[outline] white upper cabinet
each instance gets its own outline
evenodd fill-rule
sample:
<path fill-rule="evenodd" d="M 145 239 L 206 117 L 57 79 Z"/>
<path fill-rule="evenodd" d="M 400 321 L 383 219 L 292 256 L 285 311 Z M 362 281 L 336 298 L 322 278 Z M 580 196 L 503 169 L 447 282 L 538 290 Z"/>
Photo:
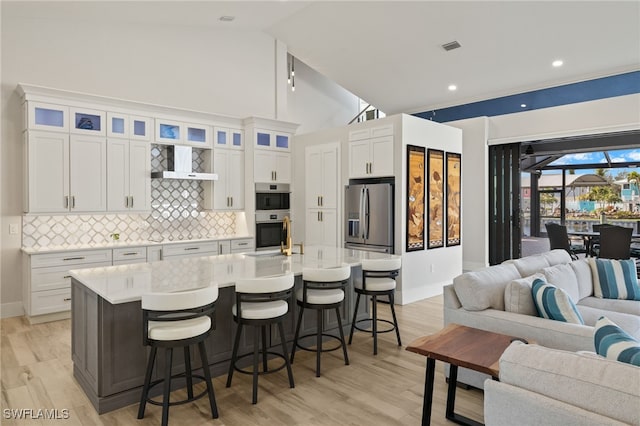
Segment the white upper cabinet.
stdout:
<path fill-rule="evenodd" d="M 306 148 L 305 157 L 305 182 L 306 204 L 306 208 L 328 208 L 333 209 L 337 208 L 338 188 L 338 145 L 335 143 L 310 146 Z"/>
<path fill-rule="evenodd" d="M 106 127 L 105 123 L 106 119 L 106 113 L 102 111 L 84 108 L 79 108 L 71 107 L 69 108 L 70 126 L 70 132 L 80 134 L 102 136 L 106 136 Z"/>
<path fill-rule="evenodd" d="M 238 129 L 219 127 L 214 127 L 214 138 L 213 142 L 214 148 L 244 149 L 244 138 L 242 129 Z"/>
<path fill-rule="evenodd" d="M 155 139 L 157 143 L 174 144 L 185 144 L 202 148 L 211 148 L 211 127 L 206 125 L 171 120 L 159 119 L 155 119 Z"/>
<path fill-rule="evenodd" d="M 107 136 L 111 138 L 121 138 L 150 141 L 151 137 L 151 118 L 147 117 L 134 116 L 126 114 L 107 112 Z"/>
<path fill-rule="evenodd" d="M 254 137 L 255 143 L 255 148 L 260 149 L 272 149 L 286 151 L 290 151 L 291 147 L 290 148 L 291 135 L 287 133 L 256 129 Z"/>
<path fill-rule="evenodd" d="M 393 165 L 394 140 L 393 137 L 393 126 L 389 125 L 365 129 L 354 130 L 349 133 L 349 178 L 363 178 L 392 176 L 394 172 Z"/>
<path fill-rule="evenodd" d="M 107 180 L 108 184 L 107 201 L 108 211 L 134 211 L 139 212 L 150 211 L 150 186 L 150 168 L 150 147 L 149 142 L 116 138 L 109 138 L 107 142 Z"/>
<path fill-rule="evenodd" d="M 205 208 L 217 210 L 240 210 L 244 209 L 244 185 L 245 179 L 244 168 L 244 152 L 239 150 L 221 149 L 213 149 L 213 169 L 214 173 L 218 174 L 218 180 L 210 183 L 210 193 L 205 192 Z"/>
<path fill-rule="evenodd" d="M 263 150 L 256 150 L 254 154 L 254 181 L 257 183 L 291 183 L 291 157 L 289 152 L 278 152 Z"/>
<path fill-rule="evenodd" d="M 26 112 L 28 129 L 65 132 L 69 132 L 69 107 L 39 102 L 30 102 L 25 104 L 25 108 Z"/>
<path fill-rule="evenodd" d="M 83 212 L 106 211 L 106 140 L 101 137 L 77 135 L 72 136 L 50 132 L 29 131 L 25 135 L 26 159 L 26 200 L 25 211 L 32 213 Z"/>

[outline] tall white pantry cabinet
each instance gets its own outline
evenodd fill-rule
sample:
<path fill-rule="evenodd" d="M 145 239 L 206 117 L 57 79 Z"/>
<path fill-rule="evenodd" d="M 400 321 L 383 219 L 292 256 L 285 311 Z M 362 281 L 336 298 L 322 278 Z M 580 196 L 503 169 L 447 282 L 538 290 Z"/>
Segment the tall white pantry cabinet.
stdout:
<path fill-rule="evenodd" d="M 322 144 L 305 147 L 305 203 L 306 243 L 310 245 L 316 245 L 337 246 L 339 241 L 338 226 L 337 202 L 339 195 L 339 148 L 338 143 Z"/>

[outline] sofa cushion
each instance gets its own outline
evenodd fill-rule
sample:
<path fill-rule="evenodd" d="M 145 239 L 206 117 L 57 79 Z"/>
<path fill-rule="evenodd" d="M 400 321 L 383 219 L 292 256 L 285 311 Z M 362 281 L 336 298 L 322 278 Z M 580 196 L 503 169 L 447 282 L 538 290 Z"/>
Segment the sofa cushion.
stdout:
<path fill-rule="evenodd" d="M 615 323 L 627 333 L 636 339 L 640 340 L 640 316 L 613 311 L 604 310 L 578 304 L 576 306 L 582 317 L 585 325 L 592 327 L 594 327 L 600 317 L 605 316 Z"/>
<path fill-rule="evenodd" d="M 472 311 L 482 310 L 490 308 L 504 310 L 504 290 L 507 283 L 512 280 L 520 278 L 518 271 L 513 264 L 501 264 L 462 274 L 454 279 L 453 284 L 457 295 L 464 309 Z"/>
<path fill-rule="evenodd" d="M 549 251 L 542 254 L 546 259 L 549 264 L 549 266 L 553 266 L 559 264 L 567 264 L 572 262 L 572 259 L 570 255 L 566 250 L 562 249 L 555 249 Z"/>
<path fill-rule="evenodd" d="M 535 273 L 540 271 L 546 267 L 550 266 L 545 256 L 541 254 L 515 259 L 510 260 L 503 262 L 513 264 L 517 269 L 521 277 L 526 277 L 530 276 Z"/>
<path fill-rule="evenodd" d="M 640 368 L 611 360 L 580 355 L 572 352 L 547 348 L 541 346 L 514 342 L 505 351 L 500 359 L 500 381 L 547 396 L 554 399 L 630 424 L 638 424 L 638 403 L 640 396 Z"/>
<path fill-rule="evenodd" d="M 633 259 L 625 260 L 601 259 L 590 258 L 589 260 L 592 271 L 594 287 L 594 293 L 596 297 L 615 299 L 640 300 L 640 288 L 637 277 L 635 263 Z"/>
<path fill-rule="evenodd" d="M 550 284 L 565 291 L 569 296 L 574 304 L 580 300 L 579 295 L 579 288 L 577 278 L 573 269 L 570 264 L 559 264 L 551 267 L 544 268 L 543 272 L 545 276 L 546 281 Z"/>
<path fill-rule="evenodd" d="M 596 322 L 594 337 L 594 343 L 597 353 L 607 358 L 635 365 L 640 367 L 640 342 L 636 340 L 607 318 L 603 316 Z"/>
<path fill-rule="evenodd" d="M 547 283 L 541 279 L 535 279 L 532 285 L 532 294 L 539 316 L 545 318 L 565 322 L 584 324 L 582 317 L 566 292 L 561 289 Z"/>
<path fill-rule="evenodd" d="M 639 316 L 640 318 L 640 305 L 639 301 L 614 299 L 605 299 L 592 296 L 581 299 L 578 303 L 577 306 L 587 306 L 602 310 L 611 311 Z"/>
<path fill-rule="evenodd" d="M 540 278 L 544 278 L 544 274 L 538 273 L 527 277 L 513 280 L 508 283 L 505 288 L 505 311 L 526 315 L 537 316 L 538 314 L 533 300 L 531 288 L 534 280 Z"/>
<path fill-rule="evenodd" d="M 592 274 L 588 259 L 584 258 L 583 259 L 579 259 L 572 262 L 570 264 L 575 273 L 578 284 L 579 300 L 593 295 L 593 283 Z"/>

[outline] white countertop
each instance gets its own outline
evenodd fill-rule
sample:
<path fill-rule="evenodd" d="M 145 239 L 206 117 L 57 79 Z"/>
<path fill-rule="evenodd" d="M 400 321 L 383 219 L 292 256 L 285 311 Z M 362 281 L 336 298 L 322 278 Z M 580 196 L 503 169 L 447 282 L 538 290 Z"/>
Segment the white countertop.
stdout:
<path fill-rule="evenodd" d="M 362 259 L 376 259 L 394 257 L 394 255 L 350 249 L 318 246 L 305 247 L 305 255 L 283 256 L 276 252 L 259 252 L 247 254 L 231 254 L 169 260 L 138 264 L 71 270 L 69 275 L 112 304 L 116 304 L 140 300 L 143 294 L 155 292 L 174 292 L 214 285 L 221 287 L 231 286 L 239 279 L 262 277 L 291 272 L 297 275 L 302 273 L 303 267 L 330 268 L 346 263 L 353 266 L 359 265 Z"/>
<path fill-rule="evenodd" d="M 111 249 L 136 247 L 147 246 L 158 246 L 183 243 L 188 243 L 209 242 L 248 238 L 253 238 L 253 235 L 241 234 L 236 235 L 227 235 L 200 239 L 170 240 L 167 239 L 160 241 L 145 240 L 141 241 L 111 241 L 100 244 L 81 244 L 71 245 L 49 246 L 36 248 L 30 247 L 22 247 L 22 252 L 29 255 L 34 254 L 56 253 L 75 250 L 88 250 Z"/>

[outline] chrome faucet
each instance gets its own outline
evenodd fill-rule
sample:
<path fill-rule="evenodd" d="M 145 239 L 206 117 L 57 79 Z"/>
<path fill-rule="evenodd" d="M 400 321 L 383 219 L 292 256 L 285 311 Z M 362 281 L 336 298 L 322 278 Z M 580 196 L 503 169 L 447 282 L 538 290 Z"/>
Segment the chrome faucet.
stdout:
<path fill-rule="evenodd" d="M 289 217 L 285 216 L 283 220 L 283 228 L 286 232 L 286 245 L 285 247 L 281 241 L 281 253 L 287 256 L 292 256 L 292 246 L 291 229 L 291 225 Z"/>

